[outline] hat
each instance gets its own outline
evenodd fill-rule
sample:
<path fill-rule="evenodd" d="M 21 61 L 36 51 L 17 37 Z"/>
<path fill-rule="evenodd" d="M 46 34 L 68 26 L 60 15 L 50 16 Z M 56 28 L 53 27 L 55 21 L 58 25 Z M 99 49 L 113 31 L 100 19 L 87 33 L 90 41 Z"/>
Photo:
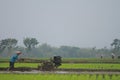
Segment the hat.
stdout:
<path fill-rule="evenodd" d="M 16 54 L 21 54 L 23 52 L 19 51 L 16 51 Z"/>

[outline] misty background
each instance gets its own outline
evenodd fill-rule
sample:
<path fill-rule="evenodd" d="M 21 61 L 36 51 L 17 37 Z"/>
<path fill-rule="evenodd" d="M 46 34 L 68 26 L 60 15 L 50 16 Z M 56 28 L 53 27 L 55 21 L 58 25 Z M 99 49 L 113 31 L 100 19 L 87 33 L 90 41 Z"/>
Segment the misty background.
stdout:
<path fill-rule="evenodd" d="M 36 38 L 39 42 L 40 45 L 46 43 L 54 47 L 67 46 L 73 46 L 81 48 L 91 48 L 95 47 L 99 49 L 104 48 L 104 47 L 111 48 L 110 44 L 112 43 L 115 38 L 116 38 L 120 39 L 120 0 L 0 0 L 0 40 L 2 39 L 11 38 L 15 38 L 19 41 L 17 45 L 24 46 L 23 41 L 26 37 L 32 37 Z"/>

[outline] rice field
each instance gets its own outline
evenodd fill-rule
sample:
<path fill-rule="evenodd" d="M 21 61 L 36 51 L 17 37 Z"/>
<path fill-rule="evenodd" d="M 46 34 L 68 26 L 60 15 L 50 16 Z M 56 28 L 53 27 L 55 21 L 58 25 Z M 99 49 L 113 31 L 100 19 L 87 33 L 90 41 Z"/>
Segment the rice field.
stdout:
<path fill-rule="evenodd" d="M 70 63 L 64 63 L 58 68 L 71 69 L 116 69 L 120 70 L 120 64 L 110 64 L 106 63 L 108 64 L 102 63 L 89 63 L 85 64 L 83 63 L 78 64 Z M 24 67 L 37 68 L 37 67 L 39 63 L 15 63 L 15 67 Z M 0 63 L 0 68 L 4 67 L 5 68 L 9 67 L 9 63 Z"/>
<path fill-rule="evenodd" d="M 120 74 L 115 74 L 111 75 L 105 74 L 0 74 L 0 80 L 120 80 Z"/>
<path fill-rule="evenodd" d="M 72 69 L 74 68 L 75 69 L 120 69 L 120 64 L 109 64 L 101 63 L 103 64 L 99 63 L 90 63 L 86 64 L 61 64 L 63 65 L 58 68 Z"/>
<path fill-rule="evenodd" d="M 111 72 L 110 74 L 109 71 L 106 75 L 106 73 L 97 73 L 91 74 L 84 72 L 86 73 L 80 73 L 76 74 L 72 73 L 68 74 L 62 73 L 58 74 L 52 73 L 45 73 L 47 72 L 41 73 L 35 73 L 37 74 L 32 73 L 28 74 L 20 72 L 22 73 L 19 73 L 10 72 L 8 73 L 0 73 L 0 80 L 120 80 L 120 75 L 118 71 L 118 74 L 115 74 Z M 79 61 L 78 59 L 74 59 L 75 62 L 78 62 L 76 63 L 72 62 L 72 60 L 67 59 L 63 61 L 69 62 L 67 63 L 62 63 L 62 65 L 58 68 L 61 69 L 109 69 L 113 70 L 115 69 L 120 70 L 120 64 L 118 63 L 102 63 L 102 61 L 98 60 L 99 63 L 79 63 Z M 37 68 L 39 63 L 22 63 L 16 62 L 15 65 L 16 69 L 18 67 L 24 67 Z M 0 64 L 0 68 L 7 68 L 9 67 L 9 63 L 7 62 L 3 62 L 1 63 Z M 87 58 L 86 60 L 84 59 L 79 60 L 82 61 L 80 62 L 84 61 L 83 62 L 87 60 L 88 62 Z M 96 60 L 93 60 L 91 59 L 92 62 Z M 119 60 L 115 60 L 118 62 L 119 62 Z"/>
<path fill-rule="evenodd" d="M 85 63 L 120 63 L 120 59 L 114 58 L 116 59 L 106 58 L 101 59 L 99 58 L 62 58 L 62 62 L 65 63 L 82 63 L 80 62 Z M 21 62 L 32 62 L 30 61 L 34 62 L 38 62 L 38 63 L 44 60 L 50 60 L 50 58 L 24 58 L 27 59 L 32 59 L 30 60 L 26 60 Z M 9 58 L 0 58 L 0 62 L 9 62 Z"/>
<path fill-rule="evenodd" d="M 39 63 L 15 63 L 15 67 L 28 67 L 33 68 L 37 68 L 38 64 Z M 5 68 L 9 67 L 9 63 L 0 63 L 0 68 L 4 67 Z"/>

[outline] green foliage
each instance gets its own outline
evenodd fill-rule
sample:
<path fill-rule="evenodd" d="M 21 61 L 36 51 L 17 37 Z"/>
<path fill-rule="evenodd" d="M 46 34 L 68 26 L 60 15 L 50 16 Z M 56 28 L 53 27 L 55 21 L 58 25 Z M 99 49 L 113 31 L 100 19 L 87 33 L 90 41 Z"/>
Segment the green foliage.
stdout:
<path fill-rule="evenodd" d="M 9 39 L 4 39 L 0 41 L 0 50 L 1 52 L 5 50 L 7 48 L 9 51 L 13 48 L 15 48 L 18 41 L 16 39 L 12 38 L 7 38 Z"/>
<path fill-rule="evenodd" d="M 110 45 L 113 46 L 113 53 L 119 53 L 120 51 L 120 40 L 118 39 L 114 39 L 113 43 Z"/>
<path fill-rule="evenodd" d="M 26 46 L 28 50 L 31 50 L 32 48 L 36 48 L 35 47 L 39 42 L 35 39 L 37 38 L 25 38 L 23 41 L 24 45 Z"/>

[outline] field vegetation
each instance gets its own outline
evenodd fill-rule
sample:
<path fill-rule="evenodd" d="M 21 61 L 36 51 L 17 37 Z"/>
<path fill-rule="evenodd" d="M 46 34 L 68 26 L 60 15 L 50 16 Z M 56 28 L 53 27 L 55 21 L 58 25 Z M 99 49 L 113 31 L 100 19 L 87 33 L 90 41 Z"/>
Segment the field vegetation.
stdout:
<path fill-rule="evenodd" d="M 78 64 L 70 63 L 64 63 L 58 68 L 69 69 L 116 69 L 120 70 L 120 64 L 113 64 L 99 63 L 82 63 Z M 37 68 L 39 63 L 15 63 L 15 67 L 24 67 Z M 0 63 L 0 68 L 5 68 L 9 67 L 9 63 Z"/>
<path fill-rule="evenodd" d="M 70 74 L 62 73 L 49 73 L 45 72 L 43 73 L 39 73 L 33 74 L 35 73 L 30 74 L 22 73 L 24 74 L 11 72 L 9 73 L 0 73 L 0 80 L 119 80 L 120 78 L 120 74 L 116 74 L 112 73 L 112 74 L 107 73 L 109 74 L 101 73 L 103 74 L 99 73 L 95 73 L 93 75 L 91 71 L 90 75 L 89 73 L 81 73 L 83 74 L 79 73 L 75 74 L 71 73 Z M 63 63 L 62 64 L 59 68 L 60 69 L 99 69 L 97 70 L 101 69 L 106 70 L 106 69 L 115 70 L 113 69 L 118 70 L 120 70 L 120 68 L 119 59 L 113 59 L 115 60 L 109 59 L 95 59 L 93 58 L 89 59 L 91 58 L 87 59 L 89 58 L 84 59 L 72 58 L 67 59 L 69 58 L 65 59 L 63 59 Z M 15 65 L 16 68 L 22 67 L 37 68 L 40 63 L 36 62 L 32 62 L 28 61 L 29 62 L 16 62 Z M 8 60 L 10 59 L 1 59 L 0 68 L 8 68 L 9 66 L 9 62 Z M 42 58 L 44 59 L 39 59 L 42 60 L 50 60 L 47 58 Z M 110 63 L 108 62 L 109 60 L 110 62 Z"/>
<path fill-rule="evenodd" d="M 99 58 L 62 58 L 62 63 L 120 63 L 120 59 L 116 59 L 106 58 L 101 59 Z M 25 62 L 34 63 L 39 63 L 46 60 L 50 60 L 50 58 L 21 58 L 19 59 L 24 59 L 24 61 L 18 61 L 23 63 Z M 0 58 L 0 62 L 2 63 L 3 62 L 9 62 L 9 59 L 11 58 Z"/>
<path fill-rule="evenodd" d="M 106 74 L 0 74 L 0 80 L 119 80 L 120 79 L 120 75 L 119 74 L 115 74 L 111 75 L 110 73 L 110 75 Z"/>

